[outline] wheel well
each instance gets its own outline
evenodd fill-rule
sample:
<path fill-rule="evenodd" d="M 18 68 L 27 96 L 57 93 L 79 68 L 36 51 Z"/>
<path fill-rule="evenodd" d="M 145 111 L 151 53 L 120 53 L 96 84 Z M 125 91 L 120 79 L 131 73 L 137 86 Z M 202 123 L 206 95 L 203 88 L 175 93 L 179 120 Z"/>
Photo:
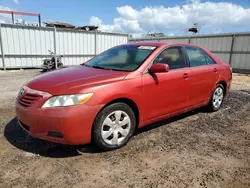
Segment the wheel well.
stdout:
<path fill-rule="evenodd" d="M 217 83 L 217 85 L 220 84 L 222 84 L 224 88 L 224 97 L 226 95 L 227 89 L 227 83 L 225 81 L 221 81 Z"/>
<path fill-rule="evenodd" d="M 126 98 L 120 98 L 113 100 L 106 104 L 100 111 L 103 110 L 103 109 L 111 104 L 115 103 L 120 102 L 124 103 L 130 106 L 132 109 L 135 115 L 136 119 L 136 126 L 140 125 L 139 124 L 139 111 L 138 107 L 134 101 L 130 99 Z"/>

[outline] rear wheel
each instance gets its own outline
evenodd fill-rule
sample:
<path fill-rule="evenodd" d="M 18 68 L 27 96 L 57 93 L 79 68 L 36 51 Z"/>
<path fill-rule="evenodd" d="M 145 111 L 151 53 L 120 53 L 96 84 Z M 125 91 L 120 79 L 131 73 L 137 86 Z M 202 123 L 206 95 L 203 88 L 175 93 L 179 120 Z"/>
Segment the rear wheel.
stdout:
<path fill-rule="evenodd" d="M 222 84 L 218 84 L 214 90 L 211 96 L 210 101 L 208 105 L 209 110 L 211 111 L 215 111 L 219 110 L 223 101 L 224 97 L 224 86 Z"/>
<path fill-rule="evenodd" d="M 104 150 L 110 150 L 119 148 L 125 145 L 130 139 L 134 133 L 135 128 L 136 124 L 136 121 L 134 113 L 130 106 L 124 103 L 115 103 L 108 106 L 101 111 L 97 116 L 93 125 L 92 136 L 93 142 L 99 149 Z"/>

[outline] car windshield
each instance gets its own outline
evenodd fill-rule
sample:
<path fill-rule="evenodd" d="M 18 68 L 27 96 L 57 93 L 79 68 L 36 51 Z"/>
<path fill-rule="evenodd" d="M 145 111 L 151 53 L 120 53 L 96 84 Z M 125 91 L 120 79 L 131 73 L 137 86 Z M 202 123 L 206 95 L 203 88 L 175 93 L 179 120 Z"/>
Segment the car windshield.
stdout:
<path fill-rule="evenodd" d="M 106 51 L 95 57 L 85 64 L 85 66 L 103 69 L 113 70 L 124 71 L 133 71 L 137 69 L 147 58 L 156 48 L 155 46 L 132 45 L 131 45 L 125 45 L 121 46 L 118 46 L 110 49 Z"/>

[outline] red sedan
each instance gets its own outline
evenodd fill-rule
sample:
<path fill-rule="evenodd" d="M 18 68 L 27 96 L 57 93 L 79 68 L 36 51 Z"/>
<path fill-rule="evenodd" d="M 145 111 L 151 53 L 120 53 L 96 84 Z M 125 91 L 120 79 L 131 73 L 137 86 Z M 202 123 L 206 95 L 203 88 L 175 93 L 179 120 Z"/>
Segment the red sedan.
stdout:
<path fill-rule="evenodd" d="M 22 128 L 32 136 L 54 142 L 66 144 L 84 144 L 92 142 L 102 150 L 110 150 L 124 146 L 132 136 L 136 128 L 144 126 L 153 122 L 189 111 L 206 105 L 210 110 L 215 111 L 219 109 L 226 94 L 229 90 L 232 77 L 232 73 L 229 65 L 223 62 L 214 55 L 204 48 L 188 44 L 137 43 L 118 46 L 110 49 L 93 58 L 83 65 L 50 72 L 36 77 L 29 82 L 20 90 L 16 102 L 17 118 Z"/>

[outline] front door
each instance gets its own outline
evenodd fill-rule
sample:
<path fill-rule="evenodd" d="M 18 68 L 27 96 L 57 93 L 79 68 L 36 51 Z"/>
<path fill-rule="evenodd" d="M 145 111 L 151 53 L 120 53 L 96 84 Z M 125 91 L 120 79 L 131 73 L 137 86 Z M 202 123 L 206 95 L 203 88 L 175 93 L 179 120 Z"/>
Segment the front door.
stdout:
<path fill-rule="evenodd" d="M 142 76 L 143 89 L 144 113 L 143 111 L 145 121 L 151 120 L 172 113 L 182 110 L 186 110 L 184 109 L 187 108 L 188 100 L 188 89 L 190 80 L 189 75 L 189 69 L 187 66 L 187 62 L 185 58 L 184 52 L 182 47 L 178 46 L 173 46 L 175 47 L 170 47 L 162 51 L 156 58 L 153 63 L 165 63 L 169 65 L 169 72 L 165 73 L 157 73 L 153 75 L 147 73 Z"/>

